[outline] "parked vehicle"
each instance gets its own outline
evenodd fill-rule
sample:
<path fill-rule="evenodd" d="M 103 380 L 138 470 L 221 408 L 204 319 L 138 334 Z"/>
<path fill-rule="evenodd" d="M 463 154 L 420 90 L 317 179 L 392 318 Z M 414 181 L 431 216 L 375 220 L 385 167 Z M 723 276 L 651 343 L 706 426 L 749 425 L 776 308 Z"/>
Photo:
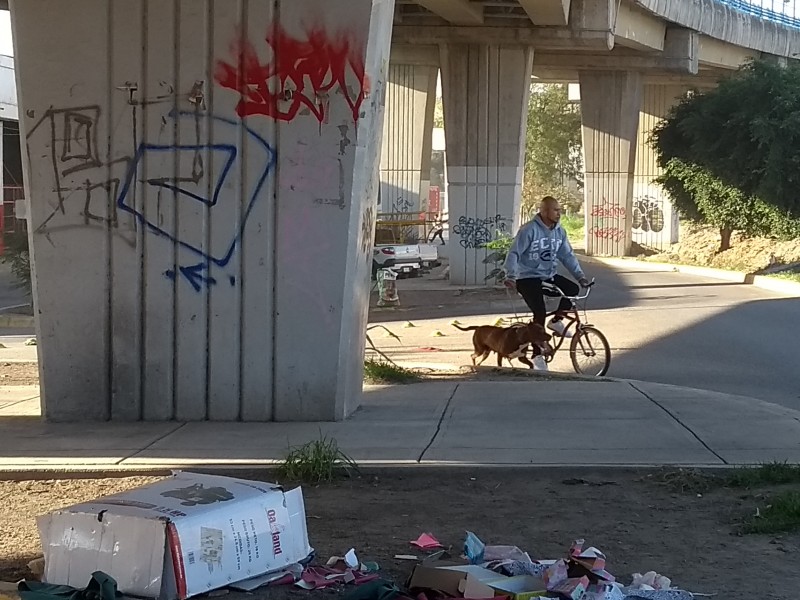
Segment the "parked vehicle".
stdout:
<path fill-rule="evenodd" d="M 441 262 L 438 251 L 438 246 L 431 244 L 419 244 L 420 259 L 423 270 L 428 270 L 440 266 Z"/>
<path fill-rule="evenodd" d="M 372 274 L 374 279 L 379 269 L 389 268 L 399 275 L 414 276 L 418 276 L 422 267 L 422 263 L 419 244 L 409 244 L 403 245 L 395 244 L 391 245 L 385 244 L 380 244 L 373 247 L 373 253 Z"/>

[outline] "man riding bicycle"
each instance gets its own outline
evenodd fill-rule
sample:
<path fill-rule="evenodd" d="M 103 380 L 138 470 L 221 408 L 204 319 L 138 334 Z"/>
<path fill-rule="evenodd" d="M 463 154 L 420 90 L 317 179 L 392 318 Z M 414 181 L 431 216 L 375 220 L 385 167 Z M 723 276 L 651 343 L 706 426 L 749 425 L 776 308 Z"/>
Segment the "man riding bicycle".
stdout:
<path fill-rule="evenodd" d="M 562 263 L 583 288 L 591 285 L 585 276 L 563 229 L 560 225 L 561 209 L 558 200 L 550 196 L 542 198 L 537 216 L 518 230 L 505 261 L 506 286 L 517 291 L 521 295 L 533 314 L 535 322 L 544 326 L 547 313 L 542 285 L 544 281 L 555 286 L 567 296 L 576 296 L 579 292 L 578 285 L 557 273 L 557 260 Z M 572 302 L 562 296 L 556 312 L 547 327 L 557 335 L 571 337 L 562 321 Z M 533 361 L 536 370 L 547 370 L 547 364 L 542 355 L 535 355 Z"/>

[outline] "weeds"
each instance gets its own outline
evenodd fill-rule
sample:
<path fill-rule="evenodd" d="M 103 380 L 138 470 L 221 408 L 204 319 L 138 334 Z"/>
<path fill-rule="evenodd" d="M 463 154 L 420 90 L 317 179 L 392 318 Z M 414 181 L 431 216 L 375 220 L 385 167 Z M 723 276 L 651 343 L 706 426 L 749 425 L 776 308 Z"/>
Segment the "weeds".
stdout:
<path fill-rule="evenodd" d="M 370 331 L 376 329 L 382 329 L 391 337 L 399 341 L 400 341 L 400 337 L 383 325 L 373 325 L 367 327 L 365 338 L 370 350 L 371 350 L 377 354 L 388 363 L 396 366 L 396 363 L 383 352 L 376 347 L 369 334 Z"/>
<path fill-rule="evenodd" d="M 755 515 L 745 522 L 742 529 L 743 533 L 762 534 L 788 533 L 800 530 L 800 491 L 785 491 L 771 498 L 768 505 L 762 510 L 758 510 Z"/>
<path fill-rule="evenodd" d="M 580 215 L 570 215 L 566 214 L 561 217 L 560 223 L 565 231 L 570 242 L 583 241 L 584 232 L 585 218 Z"/>
<path fill-rule="evenodd" d="M 380 361 L 371 359 L 366 359 L 364 365 L 364 382 L 371 384 L 405 384 L 419 381 L 420 377 L 415 372 L 391 362 Z"/>
<path fill-rule="evenodd" d="M 279 476 L 285 480 L 313 483 L 330 482 L 339 474 L 343 474 L 349 477 L 360 471 L 357 463 L 340 449 L 336 440 L 322 435 L 321 439 L 312 441 L 295 448 L 290 448 L 288 455 L 278 469 Z"/>
<path fill-rule="evenodd" d="M 753 488 L 766 485 L 778 485 L 796 483 L 800 483 L 800 465 L 793 465 L 786 462 L 773 462 L 763 464 L 757 467 L 742 467 L 729 472 L 723 479 L 724 485 L 737 488 Z"/>
<path fill-rule="evenodd" d="M 782 272 L 770 274 L 767 276 L 774 278 L 792 281 L 796 282 L 800 282 L 800 271 L 789 271 L 787 272 Z"/>

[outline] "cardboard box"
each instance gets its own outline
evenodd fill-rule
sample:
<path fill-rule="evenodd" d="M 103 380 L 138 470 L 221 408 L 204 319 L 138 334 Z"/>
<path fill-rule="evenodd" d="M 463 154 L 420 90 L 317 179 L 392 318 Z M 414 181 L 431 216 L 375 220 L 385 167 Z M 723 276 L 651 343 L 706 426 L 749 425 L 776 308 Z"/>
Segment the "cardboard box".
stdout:
<path fill-rule="evenodd" d="M 544 580 L 540 578 L 528 575 L 520 575 L 522 576 L 506 577 L 501 579 L 488 582 L 488 585 L 496 591 L 495 596 L 507 596 L 514 600 L 528 600 L 549 595 Z"/>
<path fill-rule="evenodd" d="M 183 599 L 234 583 L 281 569 L 305 559 L 312 553 L 308 538 L 302 491 L 299 487 L 287 492 L 271 484 L 217 476 L 178 472 L 171 477 L 153 484 L 66 508 L 39 517 L 38 524 L 45 560 L 44 582 L 84 588 L 94 571 L 101 570 L 115 578 L 122 594 L 168 600 Z"/>
<path fill-rule="evenodd" d="M 460 565 L 432 566 L 424 564 L 415 566 L 406 586 L 411 589 L 428 589 L 438 591 L 452 597 L 462 597 L 470 599 L 483 599 L 495 597 L 495 590 L 484 582 L 491 580 L 497 580 L 500 576 L 494 572 L 475 565 Z"/>

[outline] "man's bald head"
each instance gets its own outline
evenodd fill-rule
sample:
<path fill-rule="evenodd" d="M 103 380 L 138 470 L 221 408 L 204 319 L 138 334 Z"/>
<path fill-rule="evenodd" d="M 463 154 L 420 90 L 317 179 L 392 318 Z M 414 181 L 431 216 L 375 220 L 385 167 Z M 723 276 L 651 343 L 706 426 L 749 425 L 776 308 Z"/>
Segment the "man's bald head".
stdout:
<path fill-rule="evenodd" d="M 555 198 L 551 196 L 546 196 L 540 201 L 539 214 L 542 220 L 548 227 L 552 228 L 560 221 L 561 213 L 561 209 L 559 201 Z"/>

